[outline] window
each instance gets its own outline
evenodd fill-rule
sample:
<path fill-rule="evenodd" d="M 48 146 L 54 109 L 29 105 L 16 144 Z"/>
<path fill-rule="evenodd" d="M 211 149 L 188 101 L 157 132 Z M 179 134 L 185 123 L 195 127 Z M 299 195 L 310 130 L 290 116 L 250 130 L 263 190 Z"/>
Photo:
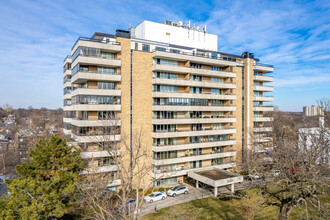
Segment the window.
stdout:
<path fill-rule="evenodd" d="M 150 49 L 150 45 L 146 44 L 142 44 L 142 51 L 148 51 L 149 53 Z"/>
<path fill-rule="evenodd" d="M 191 87 L 190 89 L 190 93 L 192 93 L 201 94 L 202 92 L 202 88 L 196 87 Z"/>
<path fill-rule="evenodd" d="M 138 50 L 138 43 L 135 43 L 135 50 Z"/>
<path fill-rule="evenodd" d="M 260 86 L 260 82 L 256 82 L 255 80 L 254 85 L 255 86 Z"/>
<path fill-rule="evenodd" d="M 211 89 L 211 94 L 214 94 L 219 95 L 220 94 L 220 90 L 218 89 Z"/>
<path fill-rule="evenodd" d="M 192 75 L 190 75 L 190 80 L 195 81 L 202 81 L 202 76 Z"/>
<path fill-rule="evenodd" d="M 260 96 L 260 92 L 258 91 L 254 91 L 254 96 Z"/>
<path fill-rule="evenodd" d="M 256 106 L 260 106 L 260 102 L 256 101 L 254 101 L 253 104 L 253 106 L 258 107 Z"/>
<path fill-rule="evenodd" d="M 212 77 L 211 80 L 211 82 L 224 83 L 224 79 L 222 78 L 216 78 Z"/>
<path fill-rule="evenodd" d="M 178 66 L 178 61 L 169 60 L 159 59 L 154 59 L 154 64 L 166 65 L 177 66 Z"/>
<path fill-rule="evenodd" d="M 166 48 L 162 47 L 160 47 L 156 46 L 155 49 L 157 51 L 166 51 Z"/>
<path fill-rule="evenodd" d="M 190 168 L 192 169 L 193 168 L 197 168 L 202 167 L 202 161 L 192 161 L 194 162 L 190 162 Z"/>
<path fill-rule="evenodd" d="M 258 111 L 254 111 L 254 117 L 260 117 L 260 112 Z"/>
<path fill-rule="evenodd" d="M 154 78 L 162 78 L 173 79 L 177 79 L 178 77 L 178 75 L 176 74 L 170 73 L 158 72 L 154 72 L 153 75 Z"/>
<path fill-rule="evenodd" d="M 111 90 L 115 89 L 115 83 L 109 82 L 98 82 L 98 89 L 107 89 Z"/>
<path fill-rule="evenodd" d="M 116 73 L 116 69 L 115 68 L 103 67 L 99 66 L 98 69 L 98 73 L 107 74 L 115 74 Z"/>
<path fill-rule="evenodd" d="M 170 49 L 170 52 L 173 53 L 178 53 L 179 55 L 180 51 L 181 50 L 174 49 Z"/>
<path fill-rule="evenodd" d="M 109 59 L 114 60 L 115 58 L 115 54 L 114 54 L 107 52 L 101 52 L 100 54 L 100 58 Z"/>
<path fill-rule="evenodd" d="M 115 117 L 115 112 L 111 111 L 99 111 L 98 114 L 98 120 L 105 120 L 114 119 Z"/>
<path fill-rule="evenodd" d="M 211 69 L 211 70 L 215 71 L 219 71 L 220 70 L 219 67 L 212 66 Z"/>
<path fill-rule="evenodd" d="M 176 86 L 168 86 L 158 85 L 154 85 L 154 91 L 163 92 L 178 92 L 178 87 Z"/>
<path fill-rule="evenodd" d="M 224 101 L 222 100 L 211 100 L 211 106 L 224 106 Z"/>
<path fill-rule="evenodd" d="M 202 65 L 200 64 L 192 63 L 190 64 L 191 68 L 201 69 L 202 67 Z"/>

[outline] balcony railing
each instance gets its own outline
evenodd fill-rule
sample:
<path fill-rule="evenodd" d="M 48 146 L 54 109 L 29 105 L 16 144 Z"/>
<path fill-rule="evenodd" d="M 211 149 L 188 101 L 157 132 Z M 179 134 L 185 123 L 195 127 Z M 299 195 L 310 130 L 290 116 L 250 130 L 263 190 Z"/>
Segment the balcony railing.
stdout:
<path fill-rule="evenodd" d="M 220 154 L 224 153 L 228 153 L 235 152 L 237 151 L 229 151 L 223 152 L 217 151 L 213 151 L 209 153 L 199 153 L 191 154 L 187 154 L 180 156 L 165 158 L 163 158 L 155 156 L 152 158 L 155 160 L 164 160 L 171 159 L 186 158 L 190 157 L 203 156 L 217 154 L 222 153 Z M 227 156 L 230 157 L 232 156 Z"/>
<path fill-rule="evenodd" d="M 258 62 L 257 61 L 255 65 L 267 67 L 269 67 L 273 68 L 273 65 L 260 63 Z"/>
<path fill-rule="evenodd" d="M 187 144 L 193 144 L 208 143 L 214 142 L 225 141 L 233 141 L 237 139 L 223 138 L 225 139 L 215 140 L 202 140 L 193 142 L 192 140 L 192 142 L 188 141 L 184 141 L 183 143 L 177 144 L 163 144 L 165 145 L 159 144 L 154 144 L 152 145 L 158 147 L 169 146 L 173 146 Z"/>
<path fill-rule="evenodd" d="M 120 45 L 120 43 L 118 42 L 107 42 L 103 40 L 91 38 L 83 37 L 79 37 L 76 41 L 71 49 L 72 51 L 73 49 L 78 42 L 79 40 L 86 41 L 90 41 L 100 43 L 109 44 Z"/>
<path fill-rule="evenodd" d="M 236 118 L 232 116 L 206 116 L 198 117 L 182 116 L 178 116 L 171 118 L 165 118 L 154 116 L 153 115 L 153 119 L 162 119 L 166 120 L 169 119 L 169 120 L 174 119 L 201 119 L 206 118 L 204 119 L 209 118 Z"/>
<path fill-rule="evenodd" d="M 222 57 L 220 53 L 210 52 L 208 53 L 210 54 L 200 54 L 192 52 L 186 52 L 178 50 L 175 50 L 166 49 L 162 50 L 152 50 L 152 52 L 158 51 L 162 52 L 166 52 L 171 53 L 185 55 L 199 57 L 207 58 L 212 59 L 227 61 L 232 62 L 236 62 L 236 58 L 232 58 L 228 59 L 227 57 Z M 219 70 L 215 70 L 213 71 L 217 71 Z"/>

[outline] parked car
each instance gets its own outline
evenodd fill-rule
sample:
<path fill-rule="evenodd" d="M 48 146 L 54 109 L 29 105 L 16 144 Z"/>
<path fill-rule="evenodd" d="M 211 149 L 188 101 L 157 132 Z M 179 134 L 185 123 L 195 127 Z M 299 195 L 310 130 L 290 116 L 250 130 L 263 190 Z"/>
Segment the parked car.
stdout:
<path fill-rule="evenodd" d="M 132 212 L 135 210 L 136 206 L 136 201 L 135 199 L 129 198 L 126 202 L 126 211 L 127 213 Z M 117 210 L 121 210 L 122 208 L 122 204 L 119 204 L 117 208 L 119 209 Z"/>
<path fill-rule="evenodd" d="M 167 195 L 170 196 L 171 196 L 175 197 L 176 195 L 183 194 L 188 194 L 188 188 L 185 186 L 179 186 L 175 187 L 167 191 Z"/>
<path fill-rule="evenodd" d="M 254 180 L 261 178 L 256 174 L 249 174 L 245 177 L 249 180 L 256 179 Z"/>
<path fill-rule="evenodd" d="M 164 200 L 167 196 L 165 192 L 154 192 L 150 194 L 145 197 L 144 200 L 149 203 L 151 203 L 155 201 L 162 200 Z"/>
<path fill-rule="evenodd" d="M 279 176 L 281 172 L 279 171 L 281 170 L 272 170 L 272 174 L 275 176 Z"/>

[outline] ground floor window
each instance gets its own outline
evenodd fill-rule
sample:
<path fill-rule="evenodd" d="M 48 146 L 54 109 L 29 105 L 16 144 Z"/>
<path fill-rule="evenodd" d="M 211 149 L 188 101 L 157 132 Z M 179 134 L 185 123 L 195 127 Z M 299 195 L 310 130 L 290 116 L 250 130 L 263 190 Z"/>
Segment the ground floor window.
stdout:
<path fill-rule="evenodd" d="M 177 177 L 172 177 L 174 178 L 170 178 L 158 180 L 154 181 L 154 186 L 163 186 L 177 184 L 178 182 Z"/>

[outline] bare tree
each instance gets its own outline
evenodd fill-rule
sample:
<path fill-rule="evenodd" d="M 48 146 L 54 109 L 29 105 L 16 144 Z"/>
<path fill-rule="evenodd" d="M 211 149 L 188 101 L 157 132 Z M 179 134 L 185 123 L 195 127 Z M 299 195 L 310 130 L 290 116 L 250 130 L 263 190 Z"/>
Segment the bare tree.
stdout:
<path fill-rule="evenodd" d="M 312 130 L 299 130 L 295 125 L 294 118 L 286 115 L 276 114 L 272 124 L 273 130 L 271 133 L 273 140 L 274 148 L 268 151 L 269 156 L 268 161 L 258 153 L 252 150 L 248 152 L 249 158 L 245 168 L 250 172 L 256 173 L 261 179 L 255 184 L 260 188 L 264 201 L 263 206 L 271 205 L 279 207 L 278 219 L 287 219 L 295 206 L 305 207 L 305 213 L 308 219 L 309 214 L 308 207 L 314 207 L 318 212 L 318 217 L 326 219 L 329 215 L 323 207 L 318 195 L 326 192 L 329 182 L 329 158 L 330 137 L 330 129 L 323 126 Z M 326 157 L 326 161 L 320 159 Z M 325 109 L 329 108 L 325 105 Z"/>
<path fill-rule="evenodd" d="M 151 174 L 152 166 L 150 161 L 152 157 L 149 144 L 145 141 L 144 132 L 142 128 L 134 132 L 131 140 L 121 132 L 121 139 L 117 139 L 120 132 L 120 120 L 111 114 L 106 116 L 99 126 L 92 131 L 93 137 L 91 137 L 92 142 L 97 143 L 102 150 L 107 152 L 107 157 L 111 161 L 111 165 L 117 167 L 117 171 L 106 174 L 99 172 L 99 167 L 93 168 L 89 168 L 89 172 L 79 188 L 83 204 L 85 208 L 84 217 L 91 219 L 131 219 L 136 218 L 143 203 L 144 194 L 152 185 L 152 179 Z M 120 180 L 119 190 L 112 192 L 107 191 L 107 186 L 111 185 L 115 180 Z M 129 201 L 132 199 L 136 200 L 133 206 Z"/>

